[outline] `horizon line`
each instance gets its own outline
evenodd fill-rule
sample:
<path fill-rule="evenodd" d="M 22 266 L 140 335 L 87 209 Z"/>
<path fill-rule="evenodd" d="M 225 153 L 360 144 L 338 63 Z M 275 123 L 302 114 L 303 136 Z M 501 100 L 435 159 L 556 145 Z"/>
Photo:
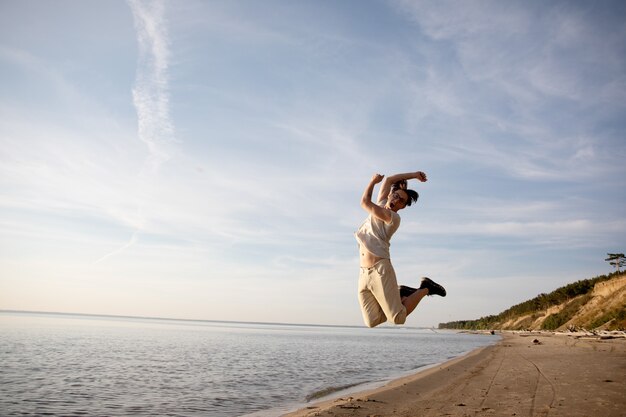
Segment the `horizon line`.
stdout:
<path fill-rule="evenodd" d="M 269 325 L 308 327 L 322 327 L 345 328 L 368 328 L 363 325 L 318 324 L 306 323 L 263 322 L 248 321 L 228 320 L 200 319 L 161 317 L 125 315 L 108 314 L 86 313 L 56 312 L 50 311 L 19 310 L 5 309 L 0 309 L 0 313 L 14 313 L 37 314 L 69 316 L 99 317 L 103 318 L 124 319 L 138 319 L 155 320 L 172 321 L 195 322 L 221 323 L 242 324 Z M 422 327 L 402 326 L 403 328 L 414 329 L 432 329 L 435 327 Z M 397 328 L 397 326 L 391 326 L 388 328 Z"/>

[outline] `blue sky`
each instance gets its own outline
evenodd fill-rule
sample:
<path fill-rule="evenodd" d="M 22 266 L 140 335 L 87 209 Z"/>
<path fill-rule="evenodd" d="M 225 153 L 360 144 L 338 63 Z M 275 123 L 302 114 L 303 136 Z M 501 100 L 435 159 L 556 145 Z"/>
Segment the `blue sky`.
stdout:
<path fill-rule="evenodd" d="M 357 296 L 358 256 L 353 233 L 365 216 L 358 201 L 372 173 L 427 172 L 430 181 L 412 186 L 421 194 L 417 205 L 400 212 L 403 224 L 391 243 L 392 258 L 401 284 L 416 284 L 427 275 L 448 287 L 448 298 L 426 298 L 406 323 L 418 327 L 491 314 L 570 282 L 610 272 L 605 253 L 626 250 L 626 6 L 623 2 L 447 1 L 330 1 L 40 2 L 17 0 L 0 2 L 0 309 L 10 309 L 230 320 L 361 325 Z"/>

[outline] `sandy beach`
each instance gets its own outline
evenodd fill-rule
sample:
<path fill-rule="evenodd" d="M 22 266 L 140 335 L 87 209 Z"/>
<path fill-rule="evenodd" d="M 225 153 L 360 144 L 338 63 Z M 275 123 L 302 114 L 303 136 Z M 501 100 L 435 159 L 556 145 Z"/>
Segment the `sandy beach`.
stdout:
<path fill-rule="evenodd" d="M 311 405 L 287 416 L 291 417 L 342 416 L 385 417 L 390 416 L 500 416 L 626 417 L 626 338 L 620 337 L 531 332 L 525 333 L 502 333 L 503 339 L 498 343 L 408 377 L 394 381 L 381 388 Z"/>

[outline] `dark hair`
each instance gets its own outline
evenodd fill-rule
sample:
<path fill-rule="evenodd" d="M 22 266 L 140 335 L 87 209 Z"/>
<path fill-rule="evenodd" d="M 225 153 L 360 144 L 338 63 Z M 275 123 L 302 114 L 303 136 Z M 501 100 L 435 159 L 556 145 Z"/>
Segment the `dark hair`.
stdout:
<path fill-rule="evenodd" d="M 407 193 L 408 198 L 407 199 L 406 205 L 410 207 L 412 203 L 417 202 L 419 195 L 416 191 L 409 189 L 405 189 L 407 190 L 403 190 Z"/>
<path fill-rule="evenodd" d="M 417 201 L 419 197 L 419 195 L 416 191 L 409 189 L 405 188 L 407 187 L 407 182 L 406 180 L 402 180 L 392 184 L 391 190 L 393 191 L 397 191 L 399 189 L 404 190 L 407 195 L 406 207 L 407 206 L 411 206 L 412 204 L 413 203 Z"/>

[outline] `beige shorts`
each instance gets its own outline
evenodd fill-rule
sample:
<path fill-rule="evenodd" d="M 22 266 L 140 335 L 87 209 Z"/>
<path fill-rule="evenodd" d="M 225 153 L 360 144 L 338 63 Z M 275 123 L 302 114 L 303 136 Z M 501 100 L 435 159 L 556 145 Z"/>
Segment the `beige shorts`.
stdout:
<path fill-rule="evenodd" d="M 373 266 L 369 268 L 360 267 L 360 272 L 358 288 L 358 296 L 365 324 L 369 327 L 374 327 L 388 320 L 396 324 L 403 324 L 406 320 L 407 315 L 405 306 L 402 304 L 400 296 L 395 272 L 389 259 L 382 259 Z"/>

